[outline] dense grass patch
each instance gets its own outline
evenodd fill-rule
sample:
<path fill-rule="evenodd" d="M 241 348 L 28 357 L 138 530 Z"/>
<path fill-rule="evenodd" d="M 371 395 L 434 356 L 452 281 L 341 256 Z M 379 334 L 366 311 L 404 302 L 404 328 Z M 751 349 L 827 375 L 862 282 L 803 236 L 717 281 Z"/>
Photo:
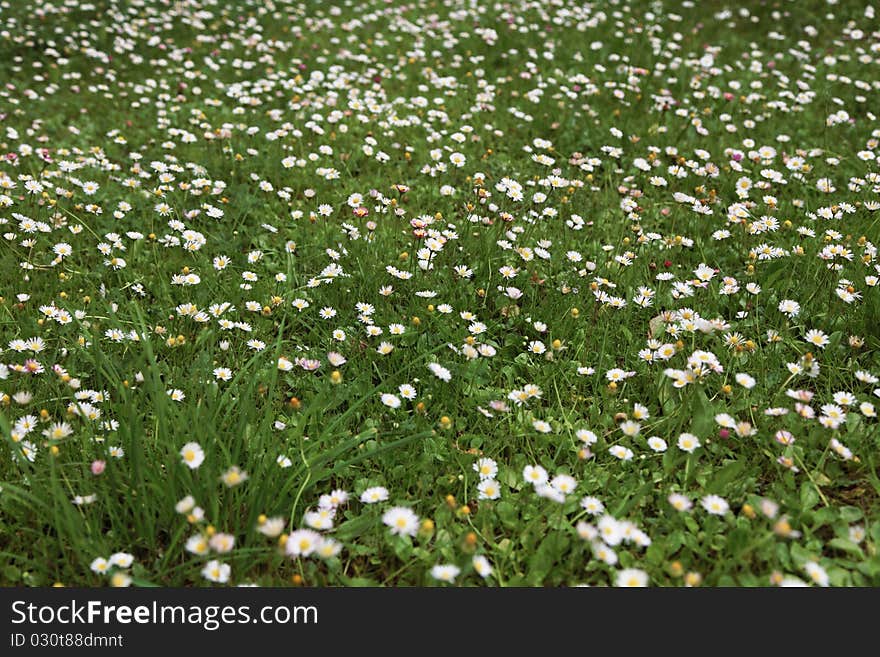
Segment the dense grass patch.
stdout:
<path fill-rule="evenodd" d="M 880 303 L 878 299 L 880 31 L 868 3 L 799 2 L 391 2 L 21 2 L 0 3 L 0 224 L 2 363 L 0 367 L 0 583 L 7 585 L 571 585 L 880 585 L 880 441 L 875 404 L 880 393 Z"/>

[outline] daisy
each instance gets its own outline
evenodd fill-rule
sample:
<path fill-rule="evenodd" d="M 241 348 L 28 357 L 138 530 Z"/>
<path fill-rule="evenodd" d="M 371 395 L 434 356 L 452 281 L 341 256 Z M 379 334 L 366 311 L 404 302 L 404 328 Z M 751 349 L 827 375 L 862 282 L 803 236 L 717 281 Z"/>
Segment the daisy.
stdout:
<path fill-rule="evenodd" d="M 812 581 L 819 586 L 824 587 L 829 586 L 829 576 L 825 569 L 815 562 L 810 561 L 804 564 L 803 568 L 804 570 Z"/>
<path fill-rule="evenodd" d="M 224 367 L 218 367 L 213 370 L 213 374 L 216 379 L 223 381 L 227 381 L 231 380 L 232 376 L 232 370 L 228 368 Z"/>
<path fill-rule="evenodd" d="M 378 485 L 377 487 L 372 487 L 364 490 L 359 499 L 363 504 L 372 504 L 385 501 L 390 497 L 387 489 Z"/>
<path fill-rule="evenodd" d="M 224 564 L 216 560 L 210 560 L 204 567 L 201 572 L 202 576 L 209 581 L 216 583 L 227 583 L 231 574 L 231 568 L 228 564 Z"/>
<path fill-rule="evenodd" d="M 329 559 L 337 556 L 342 551 L 342 544 L 331 538 L 323 537 L 316 551 L 317 556 L 323 559 Z"/>
<path fill-rule="evenodd" d="M 182 390 L 176 389 L 171 389 L 167 391 L 167 395 L 174 401 L 180 402 L 185 399 L 185 395 Z"/>
<path fill-rule="evenodd" d="M 623 461 L 628 461 L 632 460 L 633 456 L 632 450 L 623 446 L 619 445 L 611 446 L 608 451 L 614 456 L 619 459 Z"/>
<path fill-rule="evenodd" d="M 577 431 L 576 430 L 575 435 L 578 440 L 587 445 L 591 445 L 595 444 L 598 440 L 597 436 L 594 432 L 585 429 L 581 429 Z"/>
<path fill-rule="evenodd" d="M 591 548 L 594 556 L 609 566 L 615 566 L 618 562 L 618 557 L 616 552 L 610 547 L 601 541 L 592 541 Z"/>
<path fill-rule="evenodd" d="M 523 477 L 525 481 L 536 486 L 546 484 L 549 478 L 546 470 L 541 465 L 526 465 L 523 471 Z"/>
<path fill-rule="evenodd" d="M 237 466 L 232 466 L 227 469 L 221 477 L 222 482 L 228 487 L 231 488 L 236 486 L 242 483 L 248 479 L 248 474 Z"/>
<path fill-rule="evenodd" d="M 615 580 L 615 586 L 620 587 L 644 587 L 648 586 L 648 574 L 643 570 L 632 568 L 619 571 L 616 575 Z"/>
<path fill-rule="evenodd" d="M 204 452 L 199 443 L 191 442 L 186 444 L 181 448 L 180 453 L 184 464 L 188 467 L 193 470 L 197 469 L 203 462 L 205 458 Z"/>
<path fill-rule="evenodd" d="M 648 446 L 655 452 L 665 452 L 667 449 L 667 445 L 666 441 L 661 438 L 656 436 L 651 436 L 647 441 Z"/>
<path fill-rule="evenodd" d="M 478 498 L 482 500 L 494 500 L 500 498 L 500 487 L 497 481 L 493 479 L 482 479 L 477 487 L 478 493 Z"/>
<path fill-rule="evenodd" d="M 577 481 L 571 476 L 563 474 L 558 474 L 548 484 L 561 493 L 567 495 L 573 492 L 577 486 Z"/>
<path fill-rule="evenodd" d="M 111 564 L 105 558 L 99 557 L 93 560 L 90 565 L 90 569 L 94 572 L 98 574 L 105 574 L 110 568 Z"/>
<path fill-rule="evenodd" d="M 541 420 L 535 419 L 532 423 L 534 429 L 540 433 L 548 433 L 552 431 L 552 427 L 548 422 Z"/>
<path fill-rule="evenodd" d="M 48 428 L 43 431 L 42 435 L 51 440 L 61 440 L 69 436 L 73 433 L 73 429 L 71 425 L 66 422 L 57 422 L 51 424 Z"/>
<path fill-rule="evenodd" d="M 383 393 L 381 396 L 381 400 L 383 404 L 390 408 L 395 409 L 399 408 L 401 405 L 401 400 L 396 396 L 392 394 L 388 393 Z"/>
<path fill-rule="evenodd" d="M 431 570 L 431 576 L 436 580 L 448 583 L 454 583 L 455 578 L 459 575 L 460 570 L 457 566 L 449 564 L 445 564 L 441 565 L 435 565 Z"/>
<path fill-rule="evenodd" d="M 318 549 L 322 541 L 321 535 L 316 531 L 309 529 L 299 529 L 290 533 L 285 543 L 285 551 L 288 556 L 293 557 L 308 557 Z"/>
<path fill-rule="evenodd" d="M 778 513 L 779 509 L 779 505 L 775 502 L 767 498 L 762 498 L 759 503 L 760 510 L 766 517 L 771 519 L 775 518 Z"/>
<path fill-rule="evenodd" d="M 807 332 L 804 338 L 805 341 L 820 348 L 824 348 L 830 341 L 826 334 L 820 330 L 813 329 Z"/>
<path fill-rule="evenodd" d="M 266 536 L 272 538 L 276 538 L 283 532 L 286 522 L 284 518 L 280 517 L 265 518 L 257 527 L 257 531 Z"/>
<path fill-rule="evenodd" d="M 594 516 L 601 515 L 605 509 L 604 505 L 598 498 L 590 496 L 584 496 L 580 502 L 580 506 L 590 515 Z"/>
<path fill-rule="evenodd" d="M 611 516 L 606 514 L 601 517 L 597 523 L 597 527 L 600 538 L 609 546 L 617 546 L 623 539 L 623 527 L 620 522 Z"/>
<path fill-rule="evenodd" d="M 692 501 L 687 496 L 677 493 L 673 493 L 669 495 L 668 500 L 671 506 L 678 511 L 686 512 L 692 508 Z"/>
<path fill-rule="evenodd" d="M 406 507 L 393 507 L 385 512 L 382 517 L 382 523 L 389 527 L 392 534 L 415 536 L 418 531 L 419 523 L 419 518 L 412 510 Z"/>
<path fill-rule="evenodd" d="M 701 446 L 699 439 L 695 435 L 688 433 L 681 433 L 677 442 L 679 449 L 688 453 L 693 453 L 695 449 Z"/>
<path fill-rule="evenodd" d="M 335 508 L 320 508 L 316 511 L 307 511 L 304 516 L 304 523 L 313 529 L 322 530 L 328 530 L 333 528 L 333 519 L 335 515 Z"/>
<path fill-rule="evenodd" d="M 619 425 L 620 430 L 622 431 L 625 436 L 632 437 L 636 436 L 639 434 L 641 427 L 640 423 L 630 420 L 626 420 Z"/>
<path fill-rule="evenodd" d="M 210 537 L 209 544 L 210 548 L 219 553 L 227 553 L 231 551 L 235 544 L 235 539 L 232 535 L 224 533 L 217 533 Z"/>
<path fill-rule="evenodd" d="M 701 504 L 706 511 L 713 515 L 724 516 L 730 508 L 726 500 L 717 495 L 712 494 L 706 496 L 701 499 Z"/>
<path fill-rule="evenodd" d="M 435 362 L 433 362 L 428 365 L 428 367 L 435 376 L 443 381 L 447 382 L 451 380 L 451 372 L 446 368 Z"/>
<path fill-rule="evenodd" d="M 866 539 L 866 532 L 864 526 L 860 525 L 851 525 L 848 530 L 849 539 L 854 543 L 859 544 Z"/>
<path fill-rule="evenodd" d="M 319 506 L 322 508 L 330 507 L 335 508 L 346 505 L 349 499 L 349 494 L 344 490 L 340 489 L 336 489 L 326 495 L 322 495 L 319 499 Z"/>
<path fill-rule="evenodd" d="M 474 555 L 472 562 L 474 569 L 480 577 L 485 579 L 492 575 L 493 569 L 488 559 L 482 555 Z"/>
<path fill-rule="evenodd" d="M 121 571 L 115 571 L 112 576 L 111 574 L 110 583 L 111 586 L 117 588 L 127 587 L 131 585 L 133 580 L 130 575 L 125 572 Z"/>
<path fill-rule="evenodd" d="M 194 508 L 195 504 L 195 499 L 191 495 L 187 495 L 175 504 L 175 508 L 176 512 L 182 514 L 187 514 Z"/>
<path fill-rule="evenodd" d="M 497 463 L 492 459 L 483 457 L 477 460 L 473 465 L 473 470 L 478 473 L 480 479 L 494 479 L 498 471 Z"/>

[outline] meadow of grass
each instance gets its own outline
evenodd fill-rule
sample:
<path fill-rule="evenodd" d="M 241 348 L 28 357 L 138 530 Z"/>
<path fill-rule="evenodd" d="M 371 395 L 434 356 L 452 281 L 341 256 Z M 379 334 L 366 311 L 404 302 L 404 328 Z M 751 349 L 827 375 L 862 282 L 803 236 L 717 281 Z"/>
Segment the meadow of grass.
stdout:
<path fill-rule="evenodd" d="M 9 586 L 410 585 L 880 586 L 880 438 L 875 404 L 880 393 L 880 311 L 877 246 L 880 199 L 880 24 L 869 2 L 625 2 L 413 0 L 409 2 L 5 0 L 0 2 L 0 434 L 0 584 Z"/>

